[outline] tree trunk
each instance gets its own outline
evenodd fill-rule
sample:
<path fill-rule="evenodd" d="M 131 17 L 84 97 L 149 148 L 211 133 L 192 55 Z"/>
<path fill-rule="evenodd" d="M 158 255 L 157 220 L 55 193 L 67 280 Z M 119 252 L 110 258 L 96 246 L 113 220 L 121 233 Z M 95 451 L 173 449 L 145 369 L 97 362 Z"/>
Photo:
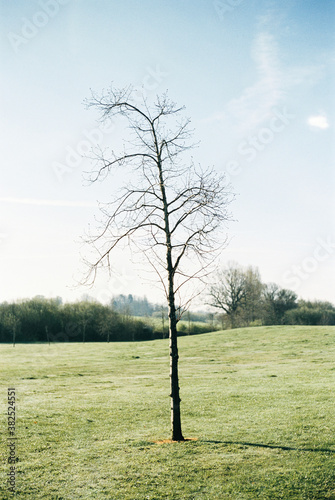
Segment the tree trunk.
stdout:
<path fill-rule="evenodd" d="M 181 428 L 180 405 L 179 387 L 178 366 L 177 330 L 177 323 L 175 303 L 174 278 L 175 270 L 173 265 L 172 254 L 171 234 L 169 217 L 168 206 L 162 169 L 161 159 L 156 135 L 153 128 L 157 154 L 157 165 L 158 167 L 164 215 L 166 243 L 166 266 L 168 277 L 168 296 L 169 322 L 170 377 L 171 417 L 171 422 L 172 440 L 177 441 L 184 441 Z"/>
<path fill-rule="evenodd" d="M 48 328 L 48 327 L 46 324 L 45 328 L 47 340 L 47 341 L 50 346 L 50 338 Z"/>
<path fill-rule="evenodd" d="M 234 311 L 232 312 L 231 312 L 230 316 L 231 324 L 231 328 L 234 329 L 235 329 L 236 325 L 235 311 Z"/>
<path fill-rule="evenodd" d="M 173 285 L 173 281 L 170 277 L 169 296 L 168 300 L 169 310 L 169 337 L 170 359 L 170 367 L 171 409 L 171 422 L 172 440 L 177 441 L 183 441 L 184 439 L 181 428 L 180 403 L 181 400 L 179 394 L 178 360 L 177 333 L 177 323 Z"/>

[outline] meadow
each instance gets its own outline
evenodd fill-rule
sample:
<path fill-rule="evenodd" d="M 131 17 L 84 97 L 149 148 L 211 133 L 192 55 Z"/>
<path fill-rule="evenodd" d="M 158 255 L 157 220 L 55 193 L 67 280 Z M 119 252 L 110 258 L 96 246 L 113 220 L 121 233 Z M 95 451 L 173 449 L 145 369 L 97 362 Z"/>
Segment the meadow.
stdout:
<path fill-rule="evenodd" d="M 9 471 L 7 441 L 7 388 L 15 387 L 16 397 L 16 498 L 37 500 L 104 499 L 112 500 L 271 499 L 335 499 L 335 327 L 273 326 L 230 330 L 179 338 L 182 425 L 185 437 L 193 439 L 182 442 L 170 442 L 169 360 L 167 339 L 135 343 L 35 344 L 0 345 L 1 363 L 1 425 L 2 429 L 0 499 L 7 500 L 15 497 L 7 491 L 6 476 Z"/>

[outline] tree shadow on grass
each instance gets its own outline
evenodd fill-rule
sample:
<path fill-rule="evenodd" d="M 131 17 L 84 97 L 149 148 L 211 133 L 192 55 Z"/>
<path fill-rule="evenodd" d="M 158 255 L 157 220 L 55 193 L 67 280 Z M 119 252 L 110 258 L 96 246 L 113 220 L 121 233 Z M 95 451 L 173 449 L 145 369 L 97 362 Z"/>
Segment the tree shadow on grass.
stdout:
<path fill-rule="evenodd" d="M 207 440 L 203 440 L 203 442 L 217 444 L 233 445 L 237 445 L 251 447 L 256 447 L 270 449 L 278 449 L 286 451 L 312 452 L 319 452 L 330 453 L 335 454 L 335 450 L 326 448 L 298 448 L 289 446 L 273 445 L 257 443 L 245 442 L 239 441 L 241 442 L 225 441 Z"/>

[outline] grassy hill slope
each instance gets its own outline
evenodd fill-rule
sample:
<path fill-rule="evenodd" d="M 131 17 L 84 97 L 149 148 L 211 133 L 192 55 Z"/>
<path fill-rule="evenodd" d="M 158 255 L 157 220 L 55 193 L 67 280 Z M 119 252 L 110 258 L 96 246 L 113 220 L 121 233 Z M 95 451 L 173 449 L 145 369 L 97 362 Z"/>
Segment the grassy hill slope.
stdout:
<path fill-rule="evenodd" d="M 108 499 L 113 500 L 176 499 L 335 499 L 335 444 L 334 393 L 335 371 L 335 327 L 273 327 L 241 329 L 180 338 L 180 377 L 183 431 L 185 436 L 198 439 L 181 443 L 156 443 L 170 437 L 168 340 L 137 343 L 83 344 L 68 344 L 0 346 L 2 451 L 0 498 L 5 500 L 13 497 L 6 490 L 5 478 L 8 471 L 6 442 L 7 438 L 7 387 L 15 387 L 17 396 L 16 408 L 17 464 L 16 482 L 18 497 L 24 499 Z"/>

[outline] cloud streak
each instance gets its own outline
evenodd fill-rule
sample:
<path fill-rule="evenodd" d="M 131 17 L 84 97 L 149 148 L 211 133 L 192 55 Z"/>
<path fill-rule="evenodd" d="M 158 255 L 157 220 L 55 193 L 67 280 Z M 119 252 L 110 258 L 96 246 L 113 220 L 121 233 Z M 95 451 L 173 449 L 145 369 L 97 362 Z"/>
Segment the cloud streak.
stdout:
<path fill-rule="evenodd" d="M 227 106 L 227 110 L 240 124 L 239 128 L 246 130 L 252 129 L 260 124 L 268 118 L 273 108 L 281 102 L 285 94 L 283 83 L 282 72 L 280 68 L 278 53 L 278 48 L 273 35 L 263 32 L 257 35 L 253 48 L 252 54 L 258 70 L 259 77 L 255 84 L 245 89 L 240 97 L 230 101 Z"/>
<path fill-rule="evenodd" d="M 0 197 L 0 203 L 22 204 L 27 205 L 43 206 L 66 207 L 79 207 L 77 208 L 86 207 L 96 207 L 97 204 L 90 202 L 75 201 L 59 200 L 54 200 L 36 199 L 26 198 L 4 197 Z"/>
<path fill-rule="evenodd" d="M 280 59 L 280 49 L 274 35 L 268 30 L 263 30 L 256 36 L 251 50 L 251 54 L 257 70 L 257 78 L 254 84 L 245 88 L 240 95 L 227 103 L 223 112 L 214 114 L 206 120 L 210 122 L 225 121 L 233 126 L 238 135 L 243 136 L 264 125 L 273 115 L 273 110 L 286 104 L 289 93 L 292 89 L 308 81 L 311 86 L 322 78 L 325 66 L 298 66 L 284 67 Z"/>

